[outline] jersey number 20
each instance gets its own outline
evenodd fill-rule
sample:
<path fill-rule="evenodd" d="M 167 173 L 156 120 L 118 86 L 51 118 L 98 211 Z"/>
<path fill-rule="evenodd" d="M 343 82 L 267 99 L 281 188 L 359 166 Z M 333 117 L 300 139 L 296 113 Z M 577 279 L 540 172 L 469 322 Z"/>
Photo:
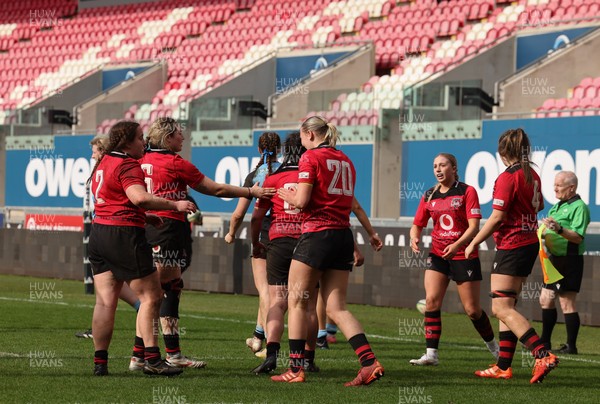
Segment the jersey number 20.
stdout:
<path fill-rule="evenodd" d="M 328 170 L 333 172 L 333 177 L 329 185 L 328 190 L 328 194 L 338 195 L 353 196 L 353 179 L 351 167 L 349 162 L 330 159 L 326 160 Z M 340 185 L 340 176 L 341 178 L 341 188 Z"/>

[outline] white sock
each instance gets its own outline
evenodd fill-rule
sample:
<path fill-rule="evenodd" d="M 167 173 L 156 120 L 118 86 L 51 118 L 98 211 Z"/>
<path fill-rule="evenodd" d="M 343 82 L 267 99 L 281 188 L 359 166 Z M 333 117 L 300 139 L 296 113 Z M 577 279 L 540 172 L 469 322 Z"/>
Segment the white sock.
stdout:
<path fill-rule="evenodd" d="M 427 348 L 426 350 L 426 354 L 428 358 L 437 358 L 438 356 L 437 352 L 438 350 L 434 348 Z"/>
<path fill-rule="evenodd" d="M 499 350 L 499 346 L 495 338 L 490 341 L 486 342 L 485 343 L 488 348 L 492 353 L 497 351 Z"/>

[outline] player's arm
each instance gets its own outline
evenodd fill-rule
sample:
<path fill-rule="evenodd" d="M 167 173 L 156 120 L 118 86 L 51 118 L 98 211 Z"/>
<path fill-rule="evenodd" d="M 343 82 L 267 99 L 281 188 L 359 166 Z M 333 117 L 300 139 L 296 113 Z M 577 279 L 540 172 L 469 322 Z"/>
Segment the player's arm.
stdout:
<path fill-rule="evenodd" d="M 251 222 L 251 235 L 253 255 L 258 255 L 265 248 L 260 241 L 260 234 L 262 227 L 262 223 L 265 216 L 269 209 L 262 208 L 256 205 L 252 213 Z"/>
<path fill-rule="evenodd" d="M 311 196 L 313 187 L 312 184 L 301 182 L 297 186 L 297 188 L 293 188 L 287 189 L 282 187 L 277 190 L 279 197 L 289 204 L 298 209 L 303 209 L 307 206 L 310 201 Z"/>
<path fill-rule="evenodd" d="M 271 188 L 263 188 L 258 186 L 258 182 L 251 187 L 242 187 L 226 184 L 216 182 L 205 176 L 193 189 L 206 195 L 221 197 L 255 198 L 272 197 L 275 193 L 275 189 Z"/>
<path fill-rule="evenodd" d="M 360 250 L 359 246 L 358 245 L 355 240 L 354 245 L 354 254 L 353 252 L 354 258 L 354 264 L 357 268 L 358 267 L 362 266 L 364 263 L 364 256 Z"/>
<path fill-rule="evenodd" d="M 480 220 L 479 218 L 468 218 L 468 228 L 458 240 L 451 244 L 446 247 L 443 252 L 442 258 L 447 259 L 451 259 L 460 249 L 464 245 L 469 243 L 469 241 L 473 239 L 479 230 Z"/>
<path fill-rule="evenodd" d="M 414 253 L 420 253 L 420 249 L 418 245 L 420 241 L 423 228 L 426 227 L 428 221 L 430 217 L 430 212 L 426 208 L 426 204 L 425 197 L 427 196 L 427 192 L 421 199 L 418 207 L 416 212 L 410 232 L 410 246 Z"/>
<path fill-rule="evenodd" d="M 151 210 L 173 210 L 181 212 L 192 212 L 196 211 L 196 207 L 193 203 L 186 200 L 177 201 L 173 201 L 158 197 L 154 195 L 147 193 L 145 187 L 139 184 L 134 184 L 129 186 L 124 190 L 129 200 L 135 205 L 144 209 Z"/>
<path fill-rule="evenodd" d="M 422 226 L 419 226 L 415 224 L 414 223 L 411 227 L 410 232 L 410 247 L 415 253 L 419 253 L 420 249 L 418 245 L 420 241 L 423 228 Z"/>
<path fill-rule="evenodd" d="M 252 201 L 253 200 L 243 197 L 238 200 L 238 203 L 231 217 L 230 222 L 229 231 L 225 236 L 225 240 L 229 245 L 234 241 L 237 233 L 242 223 L 244 217 Z"/>
<path fill-rule="evenodd" d="M 383 246 L 383 243 L 378 234 L 374 230 L 366 213 L 360 204 L 354 196 L 353 198 L 352 207 L 352 211 L 355 215 L 363 227 L 367 232 L 370 238 L 370 243 L 374 251 L 380 251 Z"/>
<path fill-rule="evenodd" d="M 486 222 L 483 227 L 476 235 L 467 247 L 465 251 L 465 257 L 468 258 L 472 251 L 480 244 L 492 235 L 494 232 L 498 230 L 502 223 L 506 218 L 507 214 L 506 211 L 495 209 L 493 209 L 492 213 Z"/>

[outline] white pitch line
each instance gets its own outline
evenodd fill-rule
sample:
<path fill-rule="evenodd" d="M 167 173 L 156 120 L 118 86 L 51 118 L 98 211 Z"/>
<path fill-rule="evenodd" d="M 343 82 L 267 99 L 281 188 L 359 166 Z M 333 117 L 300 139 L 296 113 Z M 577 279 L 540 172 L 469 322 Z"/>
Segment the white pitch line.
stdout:
<path fill-rule="evenodd" d="M 64 306 L 68 306 L 93 309 L 94 305 L 79 304 L 56 301 L 38 300 L 4 297 L 0 296 L 0 300 L 42 304 L 52 304 Z M 187 317 L 196 319 L 216 321 L 236 323 L 254 324 L 254 321 L 249 321 L 207 316 L 188 314 L 180 314 L 181 317 Z M 395 341 L 418 343 L 423 341 L 420 339 L 415 339 L 369 334 L 368 337 L 370 338 Z M 560 355 L 557 357 L 577 362 L 600 364 L 600 360 L 597 360 L 575 357 L 571 355 Z M 463 349 L 476 350 L 486 350 L 488 349 L 480 346 L 474 346 L 464 345 L 447 342 L 445 344 Z M 9 355 L 19 355 L 17 354 L 6 353 L 0 352 L 0 358 L 5 354 L 9 357 Z M 130 310 L 123 308 L 117 308 L 117 310 Z"/>

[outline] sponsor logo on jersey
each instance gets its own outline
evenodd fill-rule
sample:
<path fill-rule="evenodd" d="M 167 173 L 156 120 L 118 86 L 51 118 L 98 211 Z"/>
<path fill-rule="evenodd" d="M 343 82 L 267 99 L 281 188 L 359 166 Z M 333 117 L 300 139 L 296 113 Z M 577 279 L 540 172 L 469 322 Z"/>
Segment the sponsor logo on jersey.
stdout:
<path fill-rule="evenodd" d="M 502 206 L 504 206 L 504 200 L 494 198 L 493 201 L 493 205 Z"/>
<path fill-rule="evenodd" d="M 158 254 L 160 252 L 161 248 L 158 244 L 157 246 L 155 246 L 152 248 L 153 252 L 153 253 Z"/>
<path fill-rule="evenodd" d="M 434 202 L 431 202 L 431 206 L 434 207 L 435 207 L 436 201 L 432 201 Z"/>
<path fill-rule="evenodd" d="M 307 172 L 300 172 L 298 176 L 300 180 L 301 179 L 309 179 L 310 177 L 309 173 Z"/>
<path fill-rule="evenodd" d="M 474 208 L 472 209 L 471 210 L 471 214 L 474 215 L 479 215 L 481 214 L 481 210 L 480 209 L 476 209 Z"/>

